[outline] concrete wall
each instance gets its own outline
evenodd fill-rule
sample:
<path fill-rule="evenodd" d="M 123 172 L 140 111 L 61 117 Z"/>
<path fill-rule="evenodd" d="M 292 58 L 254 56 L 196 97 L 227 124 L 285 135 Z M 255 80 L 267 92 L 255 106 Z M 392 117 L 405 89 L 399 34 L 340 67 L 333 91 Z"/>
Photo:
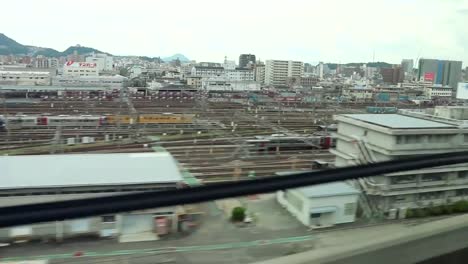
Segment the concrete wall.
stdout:
<path fill-rule="evenodd" d="M 281 191 L 277 191 L 277 201 L 303 224 L 309 227 L 310 223 L 309 213 L 305 212 L 307 207 L 306 206 L 306 201 L 304 201 L 303 197 L 297 191 L 291 190 L 287 190 L 288 194 L 286 196 L 289 196 L 289 200 L 285 197 L 285 192 Z M 302 200 L 303 202 L 302 207 L 298 208 L 292 205 L 290 202 L 291 197 Z"/>
<path fill-rule="evenodd" d="M 352 195 L 336 196 L 313 198 L 308 199 L 308 205 L 312 210 L 312 208 L 328 206 L 333 206 L 338 209 L 332 214 L 334 223 L 335 224 L 347 223 L 355 221 L 356 207 L 357 209 L 358 194 L 354 194 Z M 346 204 L 352 204 L 353 209 L 351 214 L 345 214 L 345 208 Z"/>

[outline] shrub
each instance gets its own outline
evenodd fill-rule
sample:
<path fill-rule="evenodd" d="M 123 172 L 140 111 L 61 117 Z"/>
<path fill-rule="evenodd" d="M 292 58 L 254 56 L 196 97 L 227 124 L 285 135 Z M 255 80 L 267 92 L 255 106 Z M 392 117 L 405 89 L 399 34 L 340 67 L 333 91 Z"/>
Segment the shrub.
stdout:
<path fill-rule="evenodd" d="M 415 217 L 414 210 L 412 209 L 407 209 L 406 214 L 406 218 L 413 218 Z"/>
<path fill-rule="evenodd" d="M 244 221 L 246 215 L 245 213 L 246 209 L 243 207 L 236 207 L 232 209 L 231 220 L 234 221 Z"/>
<path fill-rule="evenodd" d="M 442 206 L 443 215 L 444 214 L 452 214 L 454 211 L 454 205 L 446 205 Z"/>
<path fill-rule="evenodd" d="M 434 206 L 429 208 L 428 207 L 428 211 L 430 215 L 435 216 L 441 215 L 445 212 L 444 211 L 442 206 Z"/>
<path fill-rule="evenodd" d="M 426 217 L 428 215 L 427 211 L 423 208 L 417 208 L 416 210 L 415 208 L 414 215 L 416 218 L 421 217 Z"/>
<path fill-rule="evenodd" d="M 460 200 L 462 201 L 458 201 L 453 204 L 453 211 L 456 212 L 467 212 L 468 210 L 468 201 Z"/>

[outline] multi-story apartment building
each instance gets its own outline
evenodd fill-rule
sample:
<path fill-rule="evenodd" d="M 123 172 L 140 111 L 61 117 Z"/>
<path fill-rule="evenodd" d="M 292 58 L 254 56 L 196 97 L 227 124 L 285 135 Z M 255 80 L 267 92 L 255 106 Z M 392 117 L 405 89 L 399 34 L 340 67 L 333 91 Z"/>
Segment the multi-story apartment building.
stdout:
<path fill-rule="evenodd" d="M 227 80 L 234 81 L 253 81 L 255 80 L 254 75 L 254 71 L 250 69 L 242 68 L 235 68 L 235 70 L 231 70 L 225 71 L 225 75 L 227 79 Z"/>
<path fill-rule="evenodd" d="M 256 61 L 256 56 L 253 54 L 241 54 L 239 57 L 239 67 L 242 68 L 246 68 L 249 63 L 255 63 Z"/>
<path fill-rule="evenodd" d="M 255 81 L 261 84 L 264 84 L 265 82 L 265 64 L 261 62 L 257 62 L 254 69 L 255 72 L 254 73 L 255 76 L 254 77 Z"/>
<path fill-rule="evenodd" d="M 338 123 L 337 138 L 337 148 L 331 152 L 336 155 L 335 165 L 339 167 L 362 163 L 405 158 L 409 156 L 468 150 L 468 107 L 453 107 L 441 106 L 434 109 L 418 110 L 400 110 L 398 114 L 350 114 L 334 116 Z M 394 209 L 399 210 L 451 203 L 463 199 L 468 199 L 468 164 L 458 164 L 454 165 L 374 176 L 354 182 L 356 186 L 360 186 L 365 194 L 370 207 L 379 212 L 388 212 Z"/>
<path fill-rule="evenodd" d="M 215 78 L 224 77 L 225 70 L 223 67 L 219 66 L 194 66 L 191 72 L 191 76 L 199 77 L 204 78 Z"/>
<path fill-rule="evenodd" d="M 287 85 L 287 77 L 301 77 L 303 73 L 304 67 L 303 63 L 299 61 L 294 61 L 272 60 L 267 60 L 265 66 L 265 84 L 270 85 L 279 86 L 283 86 Z"/>

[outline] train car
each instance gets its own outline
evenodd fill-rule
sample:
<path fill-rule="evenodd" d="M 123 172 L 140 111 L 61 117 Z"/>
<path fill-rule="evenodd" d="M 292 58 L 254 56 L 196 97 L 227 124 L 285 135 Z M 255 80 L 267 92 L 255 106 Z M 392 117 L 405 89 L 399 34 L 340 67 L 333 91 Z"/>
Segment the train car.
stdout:
<path fill-rule="evenodd" d="M 101 125 L 102 123 L 102 118 L 99 116 L 86 115 L 76 116 L 62 115 L 58 115 L 60 116 L 50 116 L 46 117 L 47 119 L 47 126 L 50 127 L 62 126 L 65 127 L 96 127 Z M 38 122 L 40 118 L 46 118 L 44 117 L 38 117 Z"/>
<path fill-rule="evenodd" d="M 180 114 L 162 113 L 164 114 L 144 114 L 139 116 L 138 121 L 139 124 L 185 124 L 192 123 L 193 121 L 193 115 Z"/>
<path fill-rule="evenodd" d="M 6 118 L 6 122 L 8 126 L 8 128 L 12 129 L 31 128 L 36 127 L 37 125 L 37 117 L 35 116 L 19 115 L 15 115 L 17 116 L 9 116 Z"/>
<path fill-rule="evenodd" d="M 320 147 L 323 149 L 327 149 L 334 148 L 336 145 L 336 138 L 331 136 L 322 136 L 320 139 Z"/>
<path fill-rule="evenodd" d="M 111 125 L 124 124 L 132 124 L 136 123 L 134 118 L 128 115 L 109 115 L 104 117 L 107 124 Z"/>

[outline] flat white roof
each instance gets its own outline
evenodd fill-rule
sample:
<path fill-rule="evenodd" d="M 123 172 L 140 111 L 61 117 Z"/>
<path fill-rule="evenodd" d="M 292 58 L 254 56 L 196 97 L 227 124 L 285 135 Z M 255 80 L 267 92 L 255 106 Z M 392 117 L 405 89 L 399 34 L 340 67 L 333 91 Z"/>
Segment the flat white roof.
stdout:
<path fill-rule="evenodd" d="M 409 128 L 456 128 L 456 126 L 443 123 L 439 122 L 431 121 L 419 118 L 411 117 L 403 115 L 395 114 L 346 114 L 342 116 L 347 117 L 361 121 L 385 127 L 398 129 Z"/>
<path fill-rule="evenodd" d="M 341 196 L 346 195 L 357 194 L 360 192 L 350 185 L 344 182 L 331 182 L 333 183 L 328 183 L 299 188 L 297 190 L 305 196 L 309 198 L 327 197 L 334 196 Z"/>
<path fill-rule="evenodd" d="M 169 153 L 125 153 L 121 154 L 85 154 L 51 155 L 5 156 L 0 156 L 0 189 L 42 188 L 53 187 L 103 186 L 112 185 L 139 184 L 174 183 L 182 181 L 182 177 L 174 159 Z"/>

